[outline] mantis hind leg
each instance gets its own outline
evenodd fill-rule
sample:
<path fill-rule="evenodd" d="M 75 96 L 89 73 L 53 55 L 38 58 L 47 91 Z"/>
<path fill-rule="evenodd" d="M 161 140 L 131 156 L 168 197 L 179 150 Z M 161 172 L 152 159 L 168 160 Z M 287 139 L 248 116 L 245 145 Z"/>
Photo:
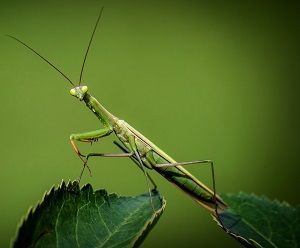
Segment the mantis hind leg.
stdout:
<path fill-rule="evenodd" d="M 213 187 L 213 198 L 217 205 L 216 196 L 216 192 L 215 179 L 214 166 L 213 161 L 209 160 L 194 160 L 196 161 L 179 162 L 169 163 L 165 163 L 155 164 L 154 166 L 158 168 L 163 168 L 170 167 L 181 166 L 195 164 L 209 164 L 211 168 L 212 181 Z M 216 209 L 217 211 L 217 208 Z"/>
<path fill-rule="evenodd" d="M 213 203 L 212 210 L 211 210 L 213 214 L 218 220 L 221 224 L 223 226 L 221 219 L 220 221 L 219 213 L 224 210 L 227 206 L 219 196 L 217 196 L 216 191 L 215 174 L 213 161 L 209 160 L 199 160 L 184 162 L 169 162 L 165 159 L 158 155 L 152 151 L 151 151 L 146 154 L 147 161 L 148 160 L 154 168 L 157 168 L 163 170 L 166 168 L 189 165 L 194 164 L 206 164 L 210 165 L 212 178 L 212 188 L 213 186 L 212 192 L 206 191 L 211 195 L 212 199 L 211 197 Z M 185 173 L 178 167 L 177 168 L 180 172 L 181 173 Z M 178 176 L 183 175 L 181 174 Z"/>

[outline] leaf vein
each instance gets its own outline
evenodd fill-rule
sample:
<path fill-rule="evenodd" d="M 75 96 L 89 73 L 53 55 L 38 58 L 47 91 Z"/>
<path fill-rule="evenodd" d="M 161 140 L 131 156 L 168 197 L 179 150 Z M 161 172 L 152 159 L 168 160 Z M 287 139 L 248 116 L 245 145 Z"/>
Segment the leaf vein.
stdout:
<path fill-rule="evenodd" d="M 119 232 L 120 227 L 127 223 L 128 218 L 129 219 L 139 211 L 143 208 L 143 205 L 147 204 L 145 203 L 143 204 L 138 208 L 137 208 L 132 212 L 125 218 L 124 219 L 120 224 L 116 226 L 115 230 L 109 235 L 108 236 L 104 241 L 102 244 L 102 247 L 109 241 L 111 237 L 115 235 L 115 234 Z"/>
<path fill-rule="evenodd" d="M 78 238 L 78 215 L 80 210 L 90 204 L 90 202 L 89 202 L 85 204 L 81 206 L 81 207 L 77 209 L 76 215 L 76 219 L 75 232 L 75 237 L 77 245 L 77 247 L 81 247 L 80 246 Z"/>
<path fill-rule="evenodd" d="M 58 234 L 57 228 L 58 224 L 58 222 L 60 215 L 65 203 L 65 202 L 64 200 L 57 215 L 56 221 L 55 223 L 55 227 L 56 241 L 56 246 L 57 248 L 59 247 Z"/>

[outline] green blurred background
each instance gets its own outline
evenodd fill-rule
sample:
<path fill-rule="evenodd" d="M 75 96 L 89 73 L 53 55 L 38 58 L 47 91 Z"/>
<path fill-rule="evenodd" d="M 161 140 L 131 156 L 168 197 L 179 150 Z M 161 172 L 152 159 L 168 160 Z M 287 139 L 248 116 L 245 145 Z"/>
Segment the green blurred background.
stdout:
<path fill-rule="evenodd" d="M 117 116 L 124 119 L 179 161 L 202 159 L 211 159 L 215 161 L 218 192 L 252 192 L 295 204 L 299 203 L 298 183 L 299 177 L 299 70 L 299 3 L 267 4 L 249 1 L 202 3 L 198 1 L 56 1 L 8 1 L 0 4 L 1 56 L 0 72 L 1 88 L 1 164 L 0 183 L 1 202 L 0 247 L 7 247 L 16 230 L 17 225 L 30 206 L 35 205 L 52 185 L 58 185 L 62 180 L 77 179 L 81 168 L 81 163 L 74 153 L 69 143 L 69 134 L 97 129 L 100 123 L 86 108 L 68 93 L 70 86 L 60 75 L 29 51 L 4 35 L 12 34 L 27 42 L 64 71 L 72 80 L 77 81 L 86 46 L 101 6 L 105 7 L 100 27 L 96 34 L 86 66 L 84 79 L 92 94 Z M 162 194 L 167 200 L 167 207 L 164 214 L 145 242 L 143 247 L 216 247 L 221 244 L 228 247 L 240 246 L 217 227 L 208 214 L 190 199 L 158 175 L 152 173 Z M 128 195 L 138 194 L 147 191 L 145 178 L 129 159 L 106 159 L 91 159 L 92 177 L 85 173 L 83 183 L 91 183 L 95 189 L 104 188 L 111 192 Z M 93 151 L 110 152 L 118 150 L 111 144 L 113 136 L 100 141 L 92 147 L 85 144 L 80 146 L 84 152 Z M 206 183 L 211 184 L 210 168 L 190 166 L 190 170 Z"/>

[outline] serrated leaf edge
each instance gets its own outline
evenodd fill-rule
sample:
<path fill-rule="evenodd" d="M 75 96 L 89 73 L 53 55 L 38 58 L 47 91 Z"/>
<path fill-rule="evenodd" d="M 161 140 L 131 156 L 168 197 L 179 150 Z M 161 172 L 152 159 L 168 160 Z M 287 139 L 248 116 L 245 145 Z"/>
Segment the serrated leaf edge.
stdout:
<path fill-rule="evenodd" d="M 29 219 L 30 215 L 31 215 L 39 209 L 44 201 L 53 194 L 54 194 L 55 191 L 63 188 L 66 187 L 66 184 L 64 180 L 62 180 L 62 181 L 58 186 L 58 188 L 55 184 L 47 191 L 45 191 L 41 200 L 38 200 L 37 204 L 29 206 L 29 207 L 26 213 L 21 218 L 21 219 L 17 225 L 16 233 L 15 234 L 13 238 L 11 238 L 10 245 L 10 247 L 13 247 L 13 245 L 17 238 L 19 234 L 19 231 L 23 224 Z M 73 182 L 77 182 L 69 180 L 67 184 L 68 185 Z"/>
<path fill-rule="evenodd" d="M 89 184 L 85 184 L 81 188 L 77 180 L 72 181 L 70 180 L 66 183 L 63 179 L 58 186 L 54 185 L 47 191 L 45 191 L 41 200 L 39 200 L 35 206 L 30 206 L 27 211 L 25 215 L 22 216 L 18 224 L 14 237 L 11 238 L 10 243 L 10 247 L 13 247 L 13 245 L 18 238 L 20 229 L 25 222 L 37 211 L 40 209 L 47 199 L 48 200 L 56 192 L 60 190 L 67 189 L 79 191 L 85 190 L 87 188 L 91 188 L 93 193 L 102 191 L 107 193 L 106 189 L 101 189 L 94 191 L 93 187 Z M 162 205 L 152 216 L 147 222 L 140 232 L 136 237 L 131 243 L 132 248 L 139 240 L 148 229 L 148 227 L 150 228 L 153 222 L 159 219 L 164 210 L 166 205 L 166 201 L 163 197 L 159 196 L 161 200 Z M 121 196 L 115 193 L 107 194 L 107 197 L 115 197 L 119 199 L 125 198 L 129 198 L 133 199 L 138 197 L 141 195 L 133 196 Z"/>

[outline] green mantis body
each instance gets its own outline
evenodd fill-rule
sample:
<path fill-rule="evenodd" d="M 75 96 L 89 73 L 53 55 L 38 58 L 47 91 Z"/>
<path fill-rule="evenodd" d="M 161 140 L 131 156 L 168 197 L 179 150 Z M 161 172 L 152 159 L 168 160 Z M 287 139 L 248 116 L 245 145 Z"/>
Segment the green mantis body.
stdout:
<path fill-rule="evenodd" d="M 103 127 L 95 131 L 78 134 L 71 134 L 70 139 L 71 143 L 75 151 L 83 162 L 85 169 L 89 158 L 94 156 L 113 157 L 130 157 L 143 171 L 147 178 L 151 179 L 145 171 L 145 168 L 153 169 L 182 190 L 194 199 L 198 203 L 210 211 L 213 215 L 217 216 L 227 208 L 226 204 L 215 192 L 213 166 L 211 161 L 205 160 L 178 163 L 172 158 L 160 149 L 148 139 L 123 120 L 118 119 L 102 106 L 89 92 L 87 86 L 80 85 L 84 66 L 91 43 L 96 29 L 102 13 L 102 7 L 95 26 L 86 52 L 81 70 L 80 79 L 77 87 L 69 78 L 50 62 L 26 44 L 13 36 L 9 36 L 28 48 L 35 53 L 54 68 L 74 86 L 70 91 L 71 95 L 84 102 L 89 109 L 93 112 L 100 121 Z M 101 138 L 111 134 L 114 132 L 122 144 L 116 143 L 123 152 L 119 154 L 108 154 L 92 153 L 84 155 L 80 152 L 75 142 L 76 141 L 89 142 L 93 142 Z M 207 163 L 211 164 L 213 179 L 213 190 L 211 190 L 180 165 L 190 164 Z M 83 169 L 79 177 L 81 177 Z"/>
<path fill-rule="evenodd" d="M 205 163 L 210 163 L 210 161 L 206 160 L 178 163 L 149 140 L 127 123 L 113 115 L 107 110 L 92 96 L 88 92 L 88 86 L 78 86 L 70 90 L 71 95 L 77 97 L 80 101 L 84 101 L 86 105 L 97 117 L 102 122 L 103 128 L 92 132 L 71 135 L 70 139 L 75 151 L 81 158 L 95 156 L 124 157 L 124 156 L 133 157 L 142 166 L 156 171 L 168 180 L 176 185 L 200 204 L 212 212 L 214 212 L 217 206 L 218 211 L 222 211 L 227 206 L 220 197 L 219 197 L 212 191 L 181 166 L 178 164 Z M 81 154 L 74 141 L 92 142 L 98 139 L 114 133 L 126 148 L 127 153 L 115 154 L 107 154 L 91 153 L 86 156 Z"/>

